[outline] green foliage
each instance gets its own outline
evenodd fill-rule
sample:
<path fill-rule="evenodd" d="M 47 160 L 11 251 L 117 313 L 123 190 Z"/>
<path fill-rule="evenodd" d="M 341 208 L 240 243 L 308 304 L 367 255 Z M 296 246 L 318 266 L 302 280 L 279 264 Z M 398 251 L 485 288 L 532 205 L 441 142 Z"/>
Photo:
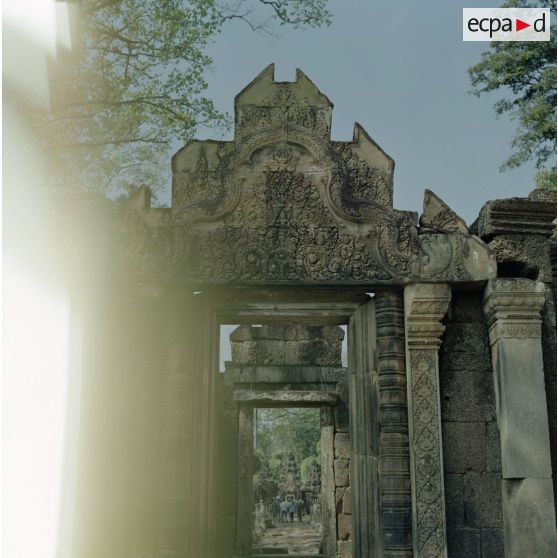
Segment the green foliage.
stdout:
<path fill-rule="evenodd" d="M 277 459 L 290 452 L 294 454 L 296 461 L 300 463 L 304 458 L 310 455 L 315 455 L 316 445 L 319 441 L 320 433 L 320 421 L 319 410 L 310 408 L 270 408 L 266 409 L 258 409 L 256 423 L 257 427 L 256 446 L 264 455 Z"/>
<path fill-rule="evenodd" d="M 538 172 L 536 176 L 536 187 L 544 189 L 556 189 L 557 177 L 556 168 L 550 169 L 552 170 L 543 169 Z"/>
<path fill-rule="evenodd" d="M 264 462 L 268 465 L 272 479 L 279 484 L 283 481 L 283 458 L 290 452 L 294 453 L 295 460 L 302 469 L 303 465 L 309 468 L 312 461 L 319 463 L 320 416 L 319 409 L 303 408 L 269 408 L 256 410 L 255 432 L 254 469 L 255 474 L 258 475 Z M 301 468 L 301 476 L 304 474 Z"/>
<path fill-rule="evenodd" d="M 318 456 L 311 456 L 304 458 L 300 465 L 301 480 L 303 485 L 309 485 L 311 478 L 311 473 L 313 465 L 320 465 L 320 460 Z"/>
<path fill-rule="evenodd" d="M 205 94 L 207 87 L 205 76 L 213 61 L 205 52 L 228 21 L 241 20 L 253 31 L 270 31 L 275 23 L 297 27 L 315 27 L 329 24 L 332 18 L 326 8 L 326 0 L 136 0 L 82 0 L 78 34 L 81 45 L 57 67 L 53 97 L 55 109 L 48 119 L 49 142 L 53 144 L 67 183 L 74 186 L 77 179 L 90 190 L 118 192 L 146 183 L 156 189 L 167 180 L 170 169 L 170 146 L 172 140 L 189 141 L 200 126 L 222 128 L 230 124 L 227 115 L 220 113 Z"/>
<path fill-rule="evenodd" d="M 506 113 L 518 122 L 518 130 L 511 144 L 514 152 L 502 166 L 501 170 L 517 167 L 528 161 L 533 161 L 540 170 L 536 177 L 536 183 L 548 186 L 550 178 L 556 175 L 555 155 L 556 151 L 556 26 L 554 22 L 551 27 L 551 40 L 547 42 L 493 42 L 489 51 L 482 54 L 482 61 L 468 70 L 474 93 L 478 95 L 498 90 L 505 92 L 506 96 L 495 104 L 496 113 L 500 115 Z M 556 14 L 556 1 L 534 2 L 526 0 L 510 0 L 502 7 L 549 7 L 554 15 Z M 543 168 L 550 164 L 551 170 Z M 556 188 L 555 177 L 552 187 Z"/>

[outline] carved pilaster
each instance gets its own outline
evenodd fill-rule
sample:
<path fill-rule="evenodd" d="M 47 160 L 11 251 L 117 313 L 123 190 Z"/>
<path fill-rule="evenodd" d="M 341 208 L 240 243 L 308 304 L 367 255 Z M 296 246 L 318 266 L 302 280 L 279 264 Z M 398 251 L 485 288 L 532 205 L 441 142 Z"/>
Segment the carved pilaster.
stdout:
<path fill-rule="evenodd" d="M 555 554 L 556 539 L 547 414 L 541 340 L 541 310 L 545 301 L 544 284 L 526 279 L 495 279 L 488 283 L 485 293 L 485 308 L 489 329 L 496 396 L 496 407 L 499 430 L 502 461 L 502 482 L 505 554 L 507 558 L 525 556 L 551 556 Z"/>
<path fill-rule="evenodd" d="M 412 500 L 413 504 L 413 540 L 414 556 L 418 558 L 442 558 L 447 556 L 441 423 L 438 352 L 445 327 L 440 323 L 447 311 L 451 297 L 450 287 L 445 284 L 415 284 L 405 288 L 405 317 L 407 364 L 407 381 Z"/>
<path fill-rule="evenodd" d="M 382 544 L 385 557 L 405 557 L 412 556 L 411 522 L 411 499 L 409 475 L 409 448 L 407 414 L 407 406 L 403 304 L 402 293 L 394 291 L 377 292 L 376 299 L 377 348 L 378 356 L 380 425 L 380 472 Z"/>

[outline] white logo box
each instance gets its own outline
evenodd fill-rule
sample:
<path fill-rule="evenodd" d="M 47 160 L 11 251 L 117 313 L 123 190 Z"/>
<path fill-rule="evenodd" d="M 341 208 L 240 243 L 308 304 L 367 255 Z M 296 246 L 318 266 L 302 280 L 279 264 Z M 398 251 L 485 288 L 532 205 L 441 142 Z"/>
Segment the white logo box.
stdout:
<path fill-rule="evenodd" d="M 463 8 L 463 41 L 550 41 L 551 9 L 537 8 Z M 519 30 L 515 30 L 525 24 L 529 26 Z"/>

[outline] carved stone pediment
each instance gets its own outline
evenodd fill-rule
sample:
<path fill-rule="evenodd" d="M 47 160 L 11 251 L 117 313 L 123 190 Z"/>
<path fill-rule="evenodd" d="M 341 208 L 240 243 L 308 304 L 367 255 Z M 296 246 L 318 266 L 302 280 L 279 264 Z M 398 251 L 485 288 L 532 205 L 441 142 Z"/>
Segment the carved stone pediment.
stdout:
<path fill-rule="evenodd" d="M 495 275 L 495 262 L 484 244 L 475 237 L 458 233 L 418 235 L 417 213 L 393 209 L 393 161 L 356 123 L 352 142 L 339 142 L 330 140 L 332 104 L 299 69 L 295 82 L 274 82 L 274 68 L 271 64 L 235 98 L 235 134 L 233 142 L 191 141 L 173 157 L 173 183 L 172 206 L 157 222 L 160 231 L 147 237 L 166 237 L 165 262 L 171 276 L 193 283 L 386 284 L 421 280 L 468 281 L 485 279 Z"/>

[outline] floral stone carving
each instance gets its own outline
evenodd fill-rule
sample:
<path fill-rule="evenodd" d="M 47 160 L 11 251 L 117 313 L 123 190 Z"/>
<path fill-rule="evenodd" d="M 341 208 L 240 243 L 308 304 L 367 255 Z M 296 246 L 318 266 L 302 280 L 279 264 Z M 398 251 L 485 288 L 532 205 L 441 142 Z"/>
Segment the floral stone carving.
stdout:
<path fill-rule="evenodd" d="M 393 209 L 393 160 L 356 124 L 352 143 L 330 141 L 332 104 L 299 69 L 296 82 L 274 82 L 273 66 L 269 66 L 235 98 L 235 137 L 233 142 L 191 141 L 173 157 L 172 208 L 164 210 L 150 208 L 147 202 L 142 208 L 135 202 L 123 213 L 118 227 L 120 255 L 137 276 L 182 280 L 193 283 L 268 283 L 399 284 L 419 280 L 470 281 L 483 280 L 495 275 L 496 264 L 486 246 L 475 237 L 458 233 L 418 235 L 417 213 Z M 130 239 L 127 230 L 142 231 Z"/>

